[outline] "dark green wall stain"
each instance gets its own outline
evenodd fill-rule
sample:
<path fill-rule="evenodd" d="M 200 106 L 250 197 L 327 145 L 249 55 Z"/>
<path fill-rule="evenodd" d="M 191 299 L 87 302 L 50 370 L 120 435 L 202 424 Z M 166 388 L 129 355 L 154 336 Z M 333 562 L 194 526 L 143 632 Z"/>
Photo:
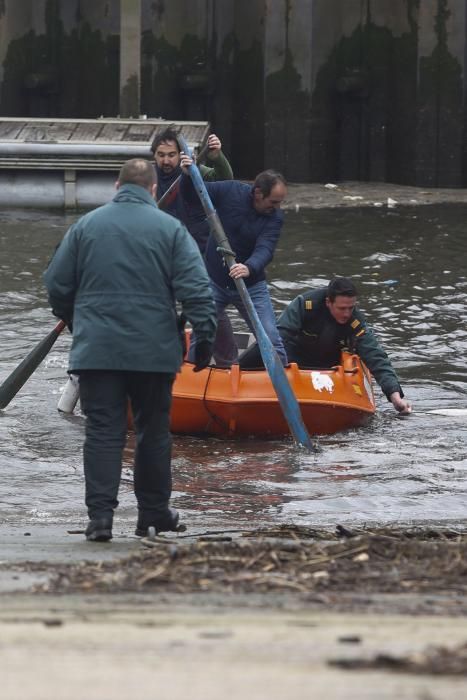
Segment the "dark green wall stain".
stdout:
<path fill-rule="evenodd" d="M 310 130 L 309 125 L 310 97 L 309 93 L 301 88 L 301 77 L 294 65 L 291 51 L 286 49 L 283 68 L 268 76 L 265 83 L 265 98 L 266 102 L 265 119 L 265 167 L 277 167 L 278 162 L 285 176 L 297 181 L 303 181 L 309 179 L 309 168 Z"/>
<path fill-rule="evenodd" d="M 158 39 L 150 32 L 143 32 L 142 39 L 141 88 L 141 112 L 150 115 L 170 119 L 174 118 L 178 95 L 181 70 L 177 48 L 169 44 L 164 37 Z"/>
<path fill-rule="evenodd" d="M 264 72 L 264 61 L 262 45 L 256 40 L 248 50 L 240 50 L 236 47 L 234 63 L 232 121 L 232 157 L 233 165 L 236 176 L 252 179 L 262 169 L 265 160 L 264 143 L 265 108 L 263 94 Z"/>
<path fill-rule="evenodd" d="M 10 42 L 4 63 L 4 75 L 0 104 L 1 113 L 7 116 L 66 117 L 96 117 L 101 115 L 112 116 L 118 114 L 119 36 L 103 38 L 101 32 L 92 30 L 88 23 L 83 22 L 69 34 L 65 34 L 60 15 L 60 1 L 50 0 L 45 5 L 45 34 L 39 35 L 32 31 Z"/>
<path fill-rule="evenodd" d="M 436 24 L 437 45 L 430 58 L 422 58 L 418 66 L 418 22 L 419 0 L 407 1 L 407 17 L 410 31 L 395 37 L 388 29 L 374 24 L 369 10 L 365 22 L 349 37 L 341 39 L 318 74 L 312 101 L 312 140 L 311 163 L 312 180 L 342 179 L 383 180 L 409 184 L 440 185 L 440 159 L 444 159 L 443 172 L 447 182 L 454 184 L 454 171 L 449 166 L 459 149 L 463 119 L 462 110 L 462 72 L 459 63 L 449 52 L 447 45 L 447 0 L 440 0 Z"/>
<path fill-rule="evenodd" d="M 450 54 L 447 43 L 447 29 L 446 24 L 450 17 L 447 0 L 439 0 L 434 30 L 437 38 L 437 44 L 431 55 L 420 59 L 419 72 L 420 77 L 418 99 L 419 119 L 418 138 L 420 158 L 417 168 L 424 176 L 424 182 L 433 186 L 460 186 L 464 184 L 464 177 L 458 163 L 462 156 L 462 126 L 464 119 L 462 68 L 457 59 Z"/>
<path fill-rule="evenodd" d="M 191 35 L 184 35 L 180 48 L 173 46 L 164 37 L 156 38 L 152 32 L 144 32 L 142 40 L 142 66 L 141 71 L 142 93 L 142 111 L 150 115 L 161 116 L 168 119 L 185 119 L 200 120 L 207 119 L 209 98 L 215 88 L 215 77 L 208 58 L 209 51 L 207 41 Z"/>
<path fill-rule="evenodd" d="M 138 118 L 139 114 L 139 93 L 138 76 L 135 74 L 128 79 L 121 92 L 120 101 L 120 113 L 121 117 L 130 118 Z"/>

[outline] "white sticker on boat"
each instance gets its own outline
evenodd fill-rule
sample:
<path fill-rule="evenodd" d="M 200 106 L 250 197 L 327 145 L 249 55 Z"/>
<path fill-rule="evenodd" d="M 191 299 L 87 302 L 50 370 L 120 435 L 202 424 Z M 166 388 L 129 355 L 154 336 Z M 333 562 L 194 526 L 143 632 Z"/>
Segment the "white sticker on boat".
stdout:
<path fill-rule="evenodd" d="M 370 400 L 374 400 L 372 398 L 372 390 L 371 385 L 366 375 L 367 374 L 363 374 L 364 383 L 364 387 L 366 391 L 368 398 L 370 398 Z"/>
<path fill-rule="evenodd" d="M 331 377 L 327 374 L 322 373 L 318 371 L 313 371 L 311 374 L 311 378 L 314 389 L 321 392 L 321 391 L 325 390 L 331 393 L 334 391 L 334 383 Z"/>

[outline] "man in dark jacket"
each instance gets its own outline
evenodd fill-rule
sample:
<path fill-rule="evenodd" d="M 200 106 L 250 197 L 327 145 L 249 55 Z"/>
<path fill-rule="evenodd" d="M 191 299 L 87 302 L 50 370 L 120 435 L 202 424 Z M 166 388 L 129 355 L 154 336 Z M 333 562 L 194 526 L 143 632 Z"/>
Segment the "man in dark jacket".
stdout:
<path fill-rule="evenodd" d="M 158 197 L 161 202 L 160 208 L 182 221 L 199 246 L 201 253 L 204 254 L 208 237 L 210 232 L 204 211 L 199 201 L 192 203 L 188 206 L 181 195 L 180 188 L 180 177 L 182 173 L 180 165 L 180 149 L 177 139 L 177 132 L 171 127 L 157 133 L 151 145 L 151 151 L 153 152 L 158 184 Z M 210 134 L 208 138 L 206 156 L 211 165 L 207 166 L 200 164 L 199 168 L 204 181 L 232 180 L 233 176 L 231 167 L 221 148 L 221 142 L 215 134 Z M 164 195 L 170 188 L 174 186 L 165 198 Z"/>
<path fill-rule="evenodd" d="M 303 367 L 327 368 L 339 364 L 342 350 L 348 350 L 359 355 L 372 373 L 385 395 L 399 413 L 409 413 L 411 409 L 410 404 L 405 400 L 397 375 L 386 353 L 369 327 L 363 314 L 356 308 L 357 292 L 355 285 L 350 279 L 342 277 L 332 279 L 328 286 L 297 296 L 288 306 L 278 319 L 277 324 L 285 345 L 289 360 Z M 257 346 L 252 346 L 240 357 L 240 366 L 245 369 L 261 365 L 261 358 Z"/>
<path fill-rule="evenodd" d="M 199 246 L 200 252 L 204 255 L 210 231 L 209 224 L 202 206 L 198 198 L 189 203 L 185 200 L 180 191 L 180 181 L 182 172 L 180 165 L 180 149 L 177 138 L 177 132 L 171 127 L 157 133 L 151 145 L 151 151 L 153 152 L 158 183 L 158 191 L 159 205 L 163 210 L 182 221 Z M 199 165 L 200 173 L 205 181 L 230 180 L 234 177 L 230 164 L 221 149 L 221 140 L 214 134 L 210 134 L 207 141 L 206 157 L 211 166 Z M 225 310 L 217 317 L 217 336 L 220 340 L 222 347 L 228 348 L 235 345 L 233 330 L 228 316 Z M 223 367 L 232 365 L 232 360 L 230 356 L 224 357 L 217 353 L 215 365 Z"/>
<path fill-rule="evenodd" d="M 200 349 L 195 361 L 195 370 L 203 369 L 209 361 L 216 328 L 214 304 L 205 267 L 197 246 L 183 225 L 172 217 L 159 211 L 154 201 L 156 191 L 155 170 L 149 161 L 134 158 L 123 165 L 117 183 L 117 193 L 112 202 L 85 215 L 70 227 L 44 275 L 50 302 L 55 314 L 74 326 L 68 371 L 79 374 L 81 405 L 87 419 L 83 455 L 89 523 L 86 530 L 87 540 L 104 541 L 111 539 L 113 515 L 116 506 L 127 427 L 127 400 L 131 400 L 136 436 L 134 486 L 138 507 L 137 535 L 145 535 L 150 526 L 158 532 L 177 529 L 178 513 L 168 505 L 171 493 L 171 440 L 169 422 L 172 383 L 182 361 L 182 347 L 178 329 L 175 302 L 180 302 L 184 313 L 201 339 Z"/>
<path fill-rule="evenodd" d="M 283 215 L 279 208 L 287 193 L 286 181 L 281 174 L 267 169 L 256 177 L 253 186 L 236 181 L 206 183 L 206 187 L 236 258 L 236 262 L 229 270 L 225 264 L 214 237 L 210 235 L 206 248 L 205 259 L 218 315 L 230 304 L 234 305 L 252 330 L 250 319 L 235 285 L 234 279 L 243 278 L 262 324 L 284 365 L 288 364 L 287 357 L 282 340 L 278 332 L 266 281 L 265 268 L 272 260 L 283 224 Z M 217 353 L 236 362 L 238 353 L 236 347 L 219 347 L 220 339 L 216 337 L 213 354 L 215 358 Z M 182 194 L 189 203 L 197 197 L 189 176 L 185 173 L 182 179 Z M 183 153 L 181 160 L 182 169 L 190 165 L 193 161 Z"/>

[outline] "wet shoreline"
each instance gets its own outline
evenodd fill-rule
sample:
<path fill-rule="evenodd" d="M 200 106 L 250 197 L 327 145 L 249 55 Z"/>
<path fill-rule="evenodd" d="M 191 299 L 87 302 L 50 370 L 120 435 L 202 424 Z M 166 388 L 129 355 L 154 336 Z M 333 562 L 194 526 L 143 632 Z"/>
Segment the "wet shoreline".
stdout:
<path fill-rule="evenodd" d="M 310 183 L 306 184 L 294 183 L 288 183 L 288 194 L 283 206 L 284 210 L 298 210 L 302 208 L 317 208 L 321 209 L 371 207 L 395 208 L 399 206 L 415 206 L 445 204 L 467 204 L 467 188 L 429 188 L 383 183 L 358 182 L 352 181 L 339 183 Z"/>
<path fill-rule="evenodd" d="M 54 688 L 67 686 L 66 700 L 104 697 L 125 700 L 143 683 L 160 685 L 162 676 L 169 683 L 171 698 L 217 698 L 220 688 L 228 688 L 229 699 L 255 699 L 303 698 L 303 687 L 308 687 L 333 700 L 355 697 L 371 700 L 435 698 L 445 700 L 461 697 L 467 673 L 466 594 L 465 570 L 467 535 L 452 531 L 385 532 L 349 533 L 337 541 L 331 532 L 291 528 L 250 533 L 239 550 L 239 538 L 228 535 L 183 539 L 176 535 L 147 540 L 118 536 L 111 544 L 87 544 L 80 534 L 52 538 L 43 531 L 40 541 L 33 530 L 24 550 L 30 561 L 0 565 L 3 605 L 0 614 L 0 629 L 8 700 L 51 697 Z M 10 587 L 6 586 L 5 572 L 11 574 Z M 93 672 L 99 658 L 99 677 Z M 28 673 L 21 673 L 26 657 Z M 231 673 L 242 682 L 234 684 Z"/>

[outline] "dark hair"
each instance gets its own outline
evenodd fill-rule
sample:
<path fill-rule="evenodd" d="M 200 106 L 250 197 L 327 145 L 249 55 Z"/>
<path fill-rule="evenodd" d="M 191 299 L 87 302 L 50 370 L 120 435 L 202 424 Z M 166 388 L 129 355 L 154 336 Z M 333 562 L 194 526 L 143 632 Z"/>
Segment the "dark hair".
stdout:
<path fill-rule="evenodd" d="M 118 177 L 118 181 L 121 186 L 125 184 L 133 184 L 138 185 L 148 190 L 157 182 L 154 164 L 147 160 L 139 158 L 135 158 L 127 161 L 123 164 Z"/>
<path fill-rule="evenodd" d="M 171 141 L 175 142 L 176 147 L 178 152 L 180 152 L 180 147 L 178 141 L 178 132 L 174 126 L 170 126 L 161 131 L 157 132 L 150 147 L 151 152 L 154 154 L 161 143 L 165 143 Z"/>
<path fill-rule="evenodd" d="M 351 279 L 344 277 L 334 277 L 329 283 L 327 289 L 327 296 L 330 301 L 334 301 L 337 296 L 357 297 L 357 290 L 354 284 Z"/>
<path fill-rule="evenodd" d="M 280 173 L 273 170 L 269 169 L 262 172 L 257 175 L 253 184 L 254 189 L 259 189 L 263 197 L 268 197 L 273 187 L 279 182 L 285 185 L 287 184 L 284 176 Z"/>

